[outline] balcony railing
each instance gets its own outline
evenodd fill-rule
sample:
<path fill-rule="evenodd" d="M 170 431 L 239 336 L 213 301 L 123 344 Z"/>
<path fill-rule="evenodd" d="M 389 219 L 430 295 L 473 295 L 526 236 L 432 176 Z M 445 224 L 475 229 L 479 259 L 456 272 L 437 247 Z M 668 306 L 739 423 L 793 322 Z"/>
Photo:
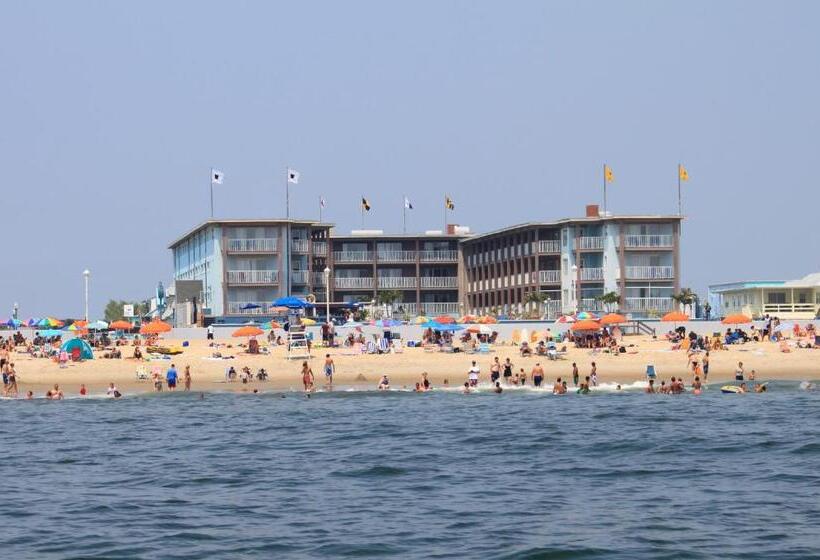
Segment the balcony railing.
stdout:
<path fill-rule="evenodd" d="M 664 313 L 672 310 L 675 303 L 671 297 L 627 297 L 624 301 L 624 311 L 630 313 L 645 313 L 649 312 Z"/>
<path fill-rule="evenodd" d="M 543 270 L 538 272 L 539 283 L 544 284 L 555 284 L 561 282 L 561 270 Z"/>
<path fill-rule="evenodd" d="M 560 240 L 539 240 L 538 243 L 538 251 L 541 253 L 560 253 Z"/>
<path fill-rule="evenodd" d="M 580 268 L 580 279 L 583 281 L 603 281 L 604 276 L 604 272 L 603 268 Z"/>
<path fill-rule="evenodd" d="M 423 262 L 452 262 L 457 260 L 458 252 L 457 250 L 424 250 L 420 252 L 420 260 Z"/>
<path fill-rule="evenodd" d="M 327 254 L 328 244 L 324 241 L 313 241 L 313 254 L 319 256 L 323 256 Z"/>
<path fill-rule="evenodd" d="M 416 303 L 394 302 L 392 305 L 392 309 L 394 317 L 401 317 L 402 315 L 413 316 L 417 315 L 418 308 Z"/>
<path fill-rule="evenodd" d="M 387 251 L 379 250 L 377 253 L 377 260 L 384 262 L 416 262 L 416 251 L 406 251 L 402 250 L 396 251 Z"/>
<path fill-rule="evenodd" d="M 229 284 L 277 284 L 279 280 L 279 272 L 276 270 L 229 270 L 227 273 L 227 280 Z"/>
<path fill-rule="evenodd" d="M 454 289 L 458 287 L 458 277 L 437 277 L 431 276 L 429 277 L 421 277 L 421 288 L 447 289 Z"/>
<path fill-rule="evenodd" d="M 673 235 L 624 235 L 624 244 L 625 248 L 673 248 Z"/>
<path fill-rule="evenodd" d="M 335 263 L 363 263 L 372 262 L 374 259 L 374 253 L 370 251 L 335 251 L 333 255 Z"/>
<path fill-rule="evenodd" d="M 261 315 L 270 313 L 269 308 L 271 302 L 253 301 L 254 302 L 246 301 L 236 302 L 238 301 L 228 302 L 227 314 L 232 315 Z M 243 309 L 241 308 L 249 304 L 257 305 L 258 307 L 250 309 Z"/>
<path fill-rule="evenodd" d="M 374 286 L 374 280 L 372 277 L 344 278 L 338 277 L 334 279 L 334 286 L 338 289 L 368 289 L 372 290 Z"/>
<path fill-rule="evenodd" d="M 309 240 L 305 239 L 292 239 L 291 242 L 291 250 L 296 253 L 307 253 L 309 249 Z"/>
<path fill-rule="evenodd" d="M 312 276 L 313 284 L 314 287 L 324 287 L 326 281 L 325 276 L 323 272 L 314 272 Z"/>
<path fill-rule="evenodd" d="M 259 253 L 276 252 L 278 248 L 278 239 L 274 238 L 251 238 L 245 239 L 242 238 L 238 239 L 228 239 L 227 251 L 232 252 L 254 252 Z"/>
<path fill-rule="evenodd" d="M 580 311 L 600 311 L 604 308 L 603 303 L 596 298 L 582 298 L 579 302 L 579 307 L 578 305 Z"/>
<path fill-rule="evenodd" d="M 308 284 L 310 275 L 309 271 L 291 271 L 291 282 L 294 284 Z"/>
<path fill-rule="evenodd" d="M 414 289 L 417 285 L 416 277 L 378 277 L 378 287 L 381 289 Z"/>
<path fill-rule="evenodd" d="M 451 303 L 420 303 L 420 314 L 427 316 L 433 316 L 451 314 L 457 314 L 459 311 L 459 304 L 455 302 Z"/>
<path fill-rule="evenodd" d="M 672 266 L 627 266 L 625 269 L 625 274 L 627 279 L 644 279 L 648 280 L 663 279 L 670 279 L 674 278 L 674 270 Z"/>
<path fill-rule="evenodd" d="M 578 237 L 578 246 L 580 250 L 602 250 L 604 247 L 604 237 Z"/>

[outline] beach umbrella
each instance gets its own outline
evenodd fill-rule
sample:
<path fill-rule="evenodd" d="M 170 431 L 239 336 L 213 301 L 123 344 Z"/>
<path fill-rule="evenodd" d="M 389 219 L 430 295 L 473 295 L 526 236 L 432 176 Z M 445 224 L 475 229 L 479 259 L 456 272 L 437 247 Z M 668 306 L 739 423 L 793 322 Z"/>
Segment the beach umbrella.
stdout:
<path fill-rule="evenodd" d="M 466 315 L 458 319 L 458 322 L 463 324 L 464 323 L 475 323 L 477 319 L 477 317 L 473 315 Z"/>
<path fill-rule="evenodd" d="M 626 322 L 626 318 L 622 315 L 615 313 L 609 313 L 601 318 L 601 324 L 606 325 L 611 325 L 618 324 Z"/>
<path fill-rule="evenodd" d="M 139 332 L 143 334 L 155 334 L 172 331 L 172 326 L 158 319 L 155 319 L 150 322 L 142 325 Z"/>
<path fill-rule="evenodd" d="M 37 322 L 37 326 L 42 327 L 49 327 L 58 328 L 64 326 L 63 322 L 52 317 L 46 317 Z"/>
<path fill-rule="evenodd" d="M 316 325 L 316 321 L 310 318 L 301 318 L 301 324 L 307 326 L 311 326 Z"/>
<path fill-rule="evenodd" d="M 415 318 L 414 323 L 419 324 L 425 323 L 431 321 L 425 316 L 419 316 Z"/>
<path fill-rule="evenodd" d="M 440 324 L 450 324 L 455 323 L 455 319 L 452 317 L 448 315 L 442 315 L 435 318 L 434 321 Z"/>
<path fill-rule="evenodd" d="M 86 325 L 85 328 L 95 330 L 104 330 L 109 328 L 109 324 L 102 320 L 98 320 L 93 322 Z"/>
<path fill-rule="evenodd" d="M 362 323 L 353 321 L 348 321 L 341 325 L 340 324 L 340 328 L 360 328 L 362 325 Z"/>
<path fill-rule="evenodd" d="M 45 329 L 37 331 L 40 336 L 48 338 L 50 337 L 61 336 L 65 335 L 65 332 L 60 330 L 54 329 Z"/>
<path fill-rule="evenodd" d="M 574 331 L 596 331 L 601 329 L 601 325 L 598 321 L 590 320 L 582 320 L 573 324 L 570 328 Z"/>
<path fill-rule="evenodd" d="M 463 330 L 464 328 L 463 326 L 452 323 L 446 324 L 440 324 L 438 330 L 442 332 L 453 332 Z"/>
<path fill-rule="evenodd" d="M 382 319 L 374 322 L 374 325 L 380 327 L 384 328 L 388 328 L 397 326 L 401 325 L 401 322 L 394 319 L 386 318 L 388 319 Z"/>
<path fill-rule="evenodd" d="M 272 306 L 280 307 L 284 307 L 290 309 L 300 309 L 313 307 L 311 304 L 304 300 L 293 296 L 288 296 L 279 298 L 272 303 Z"/>
<path fill-rule="evenodd" d="M 555 324 L 566 324 L 573 323 L 577 320 L 571 315 L 563 315 L 556 319 Z"/>
<path fill-rule="evenodd" d="M 129 330 L 133 328 L 133 326 L 130 322 L 122 320 L 118 320 L 120 321 L 115 321 L 109 324 L 109 328 L 119 330 Z"/>
<path fill-rule="evenodd" d="M 232 337 L 249 337 L 256 336 L 264 334 L 263 330 L 257 326 L 252 324 L 250 324 L 241 327 L 232 333 Z"/>
<path fill-rule="evenodd" d="M 261 328 L 265 330 L 271 330 L 281 328 L 281 326 L 278 322 L 274 321 L 269 321 L 260 325 L 260 329 Z"/>
<path fill-rule="evenodd" d="M 738 313 L 739 314 L 731 314 L 725 317 L 721 322 L 724 324 L 744 324 L 751 323 L 752 319 L 746 315 Z"/>
<path fill-rule="evenodd" d="M 494 317 L 487 315 L 480 317 L 476 319 L 476 322 L 480 324 L 494 324 L 498 323 L 498 320 Z"/>
<path fill-rule="evenodd" d="M 575 317 L 577 321 L 588 320 L 597 320 L 598 318 L 596 314 L 587 311 L 583 311 L 578 313 L 577 313 Z"/>
<path fill-rule="evenodd" d="M 661 319 L 662 322 L 671 322 L 675 323 L 680 322 L 685 322 L 689 320 L 689 316 L 682 312 L 678 311 L 671 311 L 673 312 L 666 313 Z"/>
<path fill-rule="evenodd" d="M 427 329 L 425 328 L 430 328 L 435 330 L 439 330 L 441 329 L 443 325 L 442 324 L 432 320 L 429 320 L 424 323 L 421 324 L 421 327 Z"/>
<path fill-rule="evenodd" d="M 7 327 L 14 328 L 19 328 L 22 324 L 23 326 L 23 322 L 17 319 L 11 318 L 4 323 Z"/>

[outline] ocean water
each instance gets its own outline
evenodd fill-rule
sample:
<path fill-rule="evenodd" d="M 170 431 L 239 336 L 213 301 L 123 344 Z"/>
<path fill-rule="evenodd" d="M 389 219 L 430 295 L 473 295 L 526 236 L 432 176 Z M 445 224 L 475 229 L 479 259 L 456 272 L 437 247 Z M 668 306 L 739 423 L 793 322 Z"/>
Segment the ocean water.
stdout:
<path fill-rule="evenodd" d="M 309 400 L 299 393 L 241 394 L 160 394 L 110 400 L 0 401 L 0 522 L 0 553 L 5 558 L 526 558 L 820 558 L 820 393 L 800 390 L 797 383 L 775 382 L 765 395 L 722 395 L 714 385 L 703 396 L 644 395 L 639 390 L 558 397 L 530 390 L 464 395 L 455 390 L 427 393 L 347 391 L 314 394 Z"/>

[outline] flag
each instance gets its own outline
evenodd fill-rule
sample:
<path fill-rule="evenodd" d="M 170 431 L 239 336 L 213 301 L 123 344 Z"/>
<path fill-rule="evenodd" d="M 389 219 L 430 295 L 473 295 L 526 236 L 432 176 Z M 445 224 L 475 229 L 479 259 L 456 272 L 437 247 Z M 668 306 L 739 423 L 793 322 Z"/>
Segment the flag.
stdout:
<path fill-rule="evenodd" d="M 300 173 L 297 171 L 289 168 L 287 171 L 287 182 L 290 183 L 294 184 L 298 184 L 300 176 Z"/>
<path fill-rule="evenodd" d="M 404 208 L 412 210 L 413 208 L 413 206 L 411 202 L 408 197 L 405 196 L 404 199 Z"/>
<path fill-rule="evenodd" d="M 320 195 L 320 206 L 321 208 L 325 208 L 326 206 L 326 200 L 322 197 Z"/>
<path fill-rule="evenodd" d="M 454 210 L 455 206 L 453 201 L 449 196 L 445 196 L 445 208 L 449 210 Z"/>
<path fill-rule="evenodd" d="M 211 171 L 211 184 L 223 184 L 223 181 L 224 175 L 221 171 L 213 169 Z"/>
<path fill-rule="evenodd" d="M 688 181 L 689 177 L 688 172 L 683 165 L 679 164 L 679 179 L 682 181 Z"/>
<path fill-rule="evenodd" d="M 362 196 L 361 201 L 361 205 L 363 210 L 366 211 L 370 211 L 371 207 L 368 201 L 365 197 Z"/>
<path fill-rule="evenodd" d="M 608 165 L 604 165 L 604 170 L 605 182 L 610 183 L 614 181 L 614 175 L 612 170 Z"/>

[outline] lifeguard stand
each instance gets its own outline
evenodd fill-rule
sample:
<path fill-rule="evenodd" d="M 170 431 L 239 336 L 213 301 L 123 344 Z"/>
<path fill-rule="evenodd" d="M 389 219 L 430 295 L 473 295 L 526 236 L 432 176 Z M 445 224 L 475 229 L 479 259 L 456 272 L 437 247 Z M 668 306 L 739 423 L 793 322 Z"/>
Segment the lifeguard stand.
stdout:
<path fill-rule="evenodd" d="M 309 348 L 304 326 L 300 325 L 291 325 L 288 331 L 287 346 L 287 358 L 289 359 L 312 358 Z"/>

